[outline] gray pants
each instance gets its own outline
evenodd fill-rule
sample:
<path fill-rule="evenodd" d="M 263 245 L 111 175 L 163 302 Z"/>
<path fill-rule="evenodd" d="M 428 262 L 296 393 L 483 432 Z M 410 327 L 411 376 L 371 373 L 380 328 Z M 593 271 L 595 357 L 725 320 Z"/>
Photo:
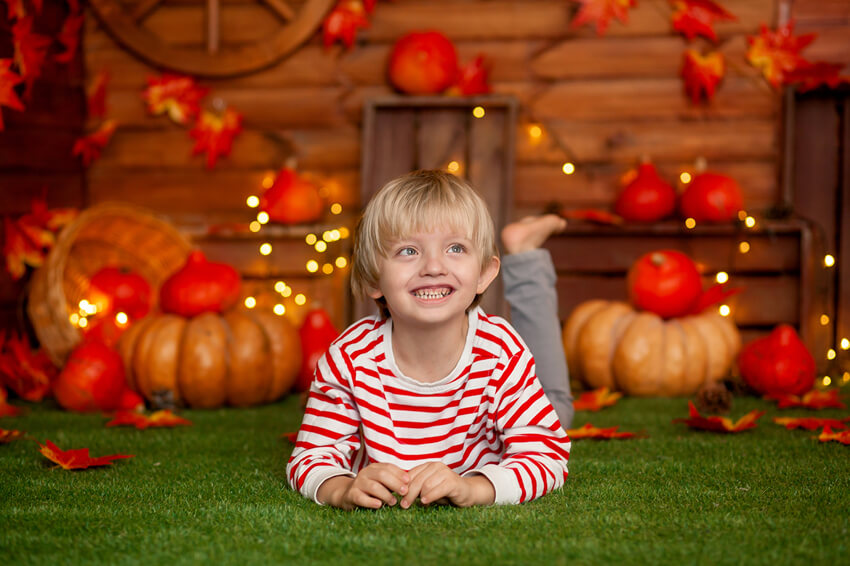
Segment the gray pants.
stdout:
<path fill-rule="evenodd" d="M 504 294 L 510 306 L 511 322 L 530 349 L 535 359 L 538 378 L 545 393 L 555 409 L 563 428 L 569 428 L 572 424 L 574 412 L 567 365 L 563 347 L 556 288 L 556 273 L 548 250 L 536 249 L 528 252 L 504 255 L 501 259 Z"/>

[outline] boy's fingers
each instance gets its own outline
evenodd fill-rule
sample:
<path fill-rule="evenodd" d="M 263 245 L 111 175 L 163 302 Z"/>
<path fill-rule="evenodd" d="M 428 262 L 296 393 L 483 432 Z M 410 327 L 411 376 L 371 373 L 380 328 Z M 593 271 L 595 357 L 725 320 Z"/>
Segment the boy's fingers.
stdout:
<path fill-rule="evenodd" d="M 397 501 L 395 497 L 387 486 L 379 481 L 373 480 L 369 480 L 364 487 L 363 491 L 368 495 L 376 499 L 381 502 L 391 506 L 396 504 Z"/>
<path fill-rule="evenodd" d="M 413 469 L 410 473 L 411 479 L 408 487 L 408 491 L 402 500 L 401 504 L 403 508 L 407 508 L 411 506 L 420 495 L 423 484 L 435 472 L 435 467 L 426 464 Z"/>

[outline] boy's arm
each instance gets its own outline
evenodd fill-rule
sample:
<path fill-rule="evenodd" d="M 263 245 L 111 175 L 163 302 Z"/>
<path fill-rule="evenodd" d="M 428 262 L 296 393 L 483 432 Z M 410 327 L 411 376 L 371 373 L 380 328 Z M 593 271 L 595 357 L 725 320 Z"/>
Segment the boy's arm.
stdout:
<path fill-rule="evenodd" d="M 496 405 L 496 420 L 504 447 L 503 457 L 499 465 L 491 464 L 465 474 L 483 474 L 495 487 L 495 503 L 520 503 L 534 499 L 562 486 L 568 474 L 567 464 L 569 457 L 570 441 L 563 429 L 551 404 L 545 395 L 535 374 L 534 360 L 528 351 L 523 350 L 511 358 L 501 376 L 496 376 L 498 385 L 494 398 Z"/>

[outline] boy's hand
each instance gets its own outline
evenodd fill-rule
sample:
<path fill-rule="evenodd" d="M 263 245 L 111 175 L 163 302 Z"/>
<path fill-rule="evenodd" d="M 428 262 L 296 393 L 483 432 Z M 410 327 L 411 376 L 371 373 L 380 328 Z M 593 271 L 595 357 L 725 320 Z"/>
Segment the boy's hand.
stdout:
<path fill-rule="evenodd" d="M 398 503 L 393 492 L 406 495 L 411 475 L 395 465 L 386 463 L 376 463 L 369 465 L 361 470 L 355 478 L 344 476 L 332 477 L 321 484 L 317 493 L 317 497 L 320 502 L 336 507 L 349 510 L 359 507 L 378 509 L 384 504 L 392 506 Z"/>
<path fill-rule="evenodd" d="M 493 503 L 495 499 L 495 489 L 489 480 L 483 475 L 478 475 L 462 477 L 440 462 L 430 462 L 413 468 L 410 472 L 410 481 L 409 488 L 401 502 L 402 508 L 409 508 L 418 497 L 424 505 L 445 501 L 460 507 L 466 507 L 474 505 L 488 505 Z"/>

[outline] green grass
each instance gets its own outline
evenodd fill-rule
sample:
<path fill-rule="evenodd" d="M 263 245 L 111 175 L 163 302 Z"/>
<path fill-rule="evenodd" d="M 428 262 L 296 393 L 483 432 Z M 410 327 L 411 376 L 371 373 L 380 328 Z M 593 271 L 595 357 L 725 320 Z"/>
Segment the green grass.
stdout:
<path fill-rule="evenodd" d="M 72 472 L 52 467 L 29 439 L 0 446 L 0 557 L 5 564 L 304 564 L 366 563 L 371 564 L 660 564 L 846 564 L 850 553 L 850 446 L 816 441 L 814 432 L 786 430 L 770 421 L 772 416 L 812 416 L 807 411 L 779 411 L 772 405 L 754 398 L 736 398 L 731 417 L 737 418 L 755 407 L 768 410 L 756 429 L 733 436 L 695 432 L 670 420 L 688 414 L 685 400 L 626 400 L 599 413 L 579 413 L 575 425 L 621 426 L 620 430 L 645 430 L 649 438 L 607 441 L 578 440 L 573 443 L 569 478 L 563 489 L 526 505 L 467 509 L 445 507 L 346 512 L 317 506 L 287 488 L 283 471 L 291 448 L 278 434 L 296 430 L 301 418 L 296 397 L 281 403 L 248 410 L 183 411 L 194 426 L 170 429 L 105 428 L 103 416 L 66 414 L 46 404 L 19 418 L 0 420 L 1 428 L 24 430 L 40 442 L 50 438 L 63 449 L 89 447 L 94 456 L 117 453 L 135 454 L 108 467 Z M 818 411 L 817 416 L 844 417 L 850 411 Z"/>

